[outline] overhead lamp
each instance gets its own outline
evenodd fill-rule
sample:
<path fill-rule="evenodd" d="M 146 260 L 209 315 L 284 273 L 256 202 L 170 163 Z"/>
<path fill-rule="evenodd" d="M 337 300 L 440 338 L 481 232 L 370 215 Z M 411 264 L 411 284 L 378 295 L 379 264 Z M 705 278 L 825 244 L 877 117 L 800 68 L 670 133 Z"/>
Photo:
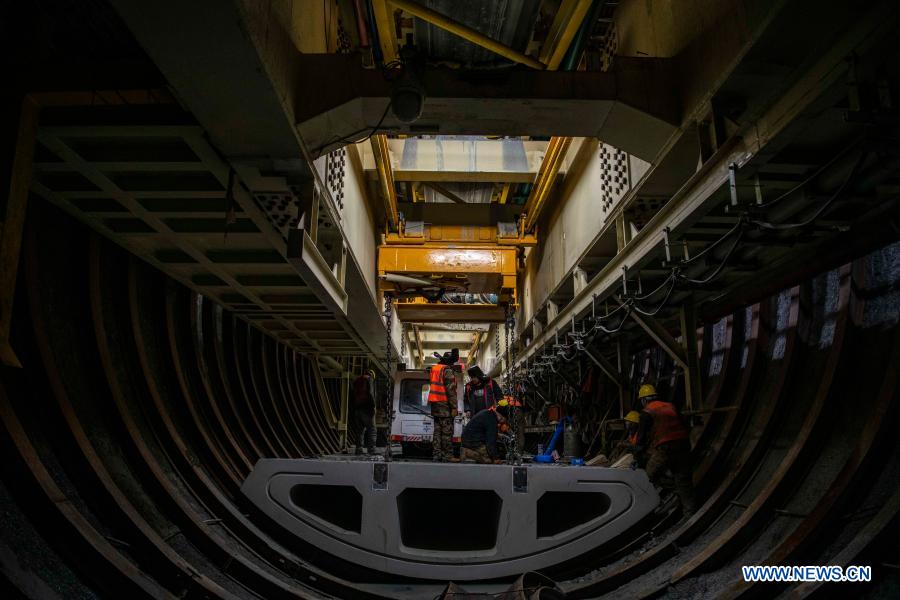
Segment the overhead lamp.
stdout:
<path fill-rule="evenodd" d="M 391 96 L 391 102 L 392 112 L 399 121 L 409 124 L 418 120 L 422 113 L 426 96 L 424 87 L 421 82 L 421 60 L 414 46 L 408 44 L 400 50 L 400 60 L 403 66 L 402 74 L 392 87 Z"/>

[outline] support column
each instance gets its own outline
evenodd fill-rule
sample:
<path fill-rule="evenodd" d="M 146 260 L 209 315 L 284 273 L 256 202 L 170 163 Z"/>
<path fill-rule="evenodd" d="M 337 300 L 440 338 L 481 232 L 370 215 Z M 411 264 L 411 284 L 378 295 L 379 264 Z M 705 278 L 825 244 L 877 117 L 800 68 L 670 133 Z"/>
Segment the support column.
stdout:
<path fill-rule="evenodd" d="M 573 272 L 573 277 L 574 295 L 576 296 L 580 294 L 583 289 L 587 286 L 587 274 L 581 267 L 576 267 Z"/>
<path fill-rule="evenodd" d="M 537 340 L 543 331 L 544 327 L 543 325 L 537 317 L 535 317 L 532 322 L 532 330 L 533 338 Z"/>
<path fill-rule="evenodd" d="M 314 183 L 311 181 L 304 185 L 299 198 L 299 211 L 300 213 L 298 227 L 306 232 L 314 244 L 317 242 L 318 222 L 318 214 L 319 202 Z"/>
<path fill-rule="evenodd" d="M 341 375 L 341 385 L 340 414 L 338 426 L 340 448 L 346 448 L 348 444 L 349 396 L 351 381 L 351 370 L 347 368 L 343 368 Z M 351 366 L 354 362 L 353 357 L 346 359 Z"/>
<path fill-rule="evenodd" d="M 558 306 L 555 302 L 548 300 L 547 303 L 547 317 L 546 321 L 548 324 L 552 322 L 557 317 L 559 310 Z"/>
<path fill-rule="evenodd" d="M 631 239 L 631 229 L 630 224 L 624 213 L 625 212 L 619 212 L 615 218 L 615 225 L 617 245 L 617 251 L 620 253 Z"/>
<path fill-rule="evenodd" d="M 687 364 L 684 369 L 685 383 L 685 410 L 691 410 L 700 407 L 702 401 L 700 369 L 697 348 L 697 333 L 696 310 L 694 303 L 689 299 L 683 304 L 680 310 L 681 340 Z"/>
<path fill-rule="evenodd" d="M 14 156 L 10 173 L 10 183 L 5 215 L 2 225 L 2 237 L 0 237 L 0 361 L 7 366 L 18 367 L 22 366 L 10 344 L 9 338 L 11 330 L 13 305 L 19 260 L 31 178 L 39 112 L 39 108 L 32 98 L 26 96 L 22 102 Z"/>
<path fill-rule="evenodd" d="M 629 395 L 631 391 L 630 382 L 630 374 L 626 372 L 625 367 L 628 354 L 628 349 L 624 342 L 620 339 L 616 340 L 617 357 L 616 366 L 623 379 L 623 385 L 619 385 L 619 390 L 620 418 L 624 418 L 625 414 L 625 408 L 626 404 L 629 400 Z"/>

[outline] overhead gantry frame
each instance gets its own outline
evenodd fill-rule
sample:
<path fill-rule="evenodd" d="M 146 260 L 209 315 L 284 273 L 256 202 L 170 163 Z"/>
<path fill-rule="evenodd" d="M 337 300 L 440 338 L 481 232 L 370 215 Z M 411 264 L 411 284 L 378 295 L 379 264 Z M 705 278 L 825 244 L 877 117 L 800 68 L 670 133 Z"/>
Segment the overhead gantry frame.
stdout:
<path fill-rule="evenodd" d="M 502 322 L 505 316 L 500 305 L 516 305 L 517 246 L 534 246 L 537 242 L 535 232 L 538 219 L 549 203 L 553 186 L 572 140 L 568 137 L 552 137 L 534 182 L 515 236 L 504 235 L 495 227 L 443 227 L 437 232 L 428 224 L 413 234 L 404 230 L 404 224 L 399 216 L 393 175 L 386 135 L 373 135 L 371 141 L 387 218 L 388 231 L 379 250 L 378 267 L 383 291 L 403 294 L 405 286 L 386 280 L 390 274 L 400 274 L 435 282 L 438 286 L 464 282 L 467 292 L 498 292 L 498 305 L 451 305 L 405 302 L 397 311 L 426 321 L 443 320 L 471 320 L 485 322 Z M 433 10 L 408 0 L 374 0 L 374 14 L 385 64 L 397 61 L 396 35 L 392 15 L 393 6 L 508 59 L 541 70 L 556 70 L 563 61 L 592 6 L 592 0 L 563 0 L 539 53 L 539 60 L 508 47 L 471 28 Z M 464 202 L 454 194 L 436 184 L 425 184 L 458 204 Z M 505 184 L 499 201 L 504 204 L 509 194 L 509 185 Z"/>

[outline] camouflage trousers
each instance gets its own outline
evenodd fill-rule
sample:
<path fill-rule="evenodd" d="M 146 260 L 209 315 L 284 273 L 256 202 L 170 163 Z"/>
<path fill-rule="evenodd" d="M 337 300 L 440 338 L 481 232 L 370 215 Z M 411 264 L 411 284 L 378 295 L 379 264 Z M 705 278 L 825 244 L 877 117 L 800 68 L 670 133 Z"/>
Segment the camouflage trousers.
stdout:
<path fill-rule="evenodd" d="M 482 445 L 475 449 L 464 447 L 461 450 L 461 460 L 471 460 L 477 463 L 487 464 L 491 464 L 493 461 L 489 454 L 485 445 Z"/>
<path fill-rule="evenodd" d="M 660 480 L 667 470 L 671 470 L 674 480 L 674 488 L 684 511 L 690 514 L 694 513 L 695 507 L 693 496 L 692 469 L 690 457 L 690 444 L 686 441 L 675 441 L 661 444 L 650 450 L 648 454 L 645 470 L 651 482 L 658 486 Z"/>
<path fill-rule="evenodd" d="M 432 403 L 431 408 L 431 415 L 433 419 L 432 445 L 433 451 L 433 460 L 446 460 L 453 458 L 453 448 L 452 441 L 454 422 L 451 410 L 448 404 L 444 403 Z"/>

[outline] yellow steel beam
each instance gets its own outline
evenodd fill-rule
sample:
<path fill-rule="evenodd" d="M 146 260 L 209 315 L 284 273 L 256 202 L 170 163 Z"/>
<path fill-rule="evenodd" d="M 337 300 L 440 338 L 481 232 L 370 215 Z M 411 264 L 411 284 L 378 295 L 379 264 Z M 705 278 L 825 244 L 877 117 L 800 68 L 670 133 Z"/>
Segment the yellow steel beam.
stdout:
<path fill-rule="evenodd" d="M 592 3 L 592 0 L 562 0 L 551 27 L 539 53 L 539 60 L 546 65 L 547 70 L 556 70 L 562 61 L 574 37 L 582 23 Z"/>
<path fill-rule="evenodd" d="M 399 219 L 396 194 L 387 140 L 385 135 L 374 135 L 370 138 L 381 190 L 385 209 L 390 229 L 396 231 L 399 223 Z"/>
<path fill-rule="evenodd" d="M 524 228 L 525 232 L 532 232 L 542 211 L 545 207 L 554 183 L 566 153 L 572 141 L 571 137 L 552 137 L 524 209 L 526 216 Z"/>
<path fill-rule="evenodd" d="M 482 330 L 476 330 L 474 336 L 473 343 L 467 355 L 467 362 L 470 367 L 476 359 L 482 334 Z"/>
<path fill-rule="evenodd" d="M 419 18 L 462 38 L 508 59 L 543 71 L 545 65 L 537 59 L 517 51 L 493 39 L 474 29 L 456 21 L 438 12 L 410 0 L 389 0 L 391 4 Z"/>
<path fill-rule="evenodd" d="M 396 29 L 393 17 L 393 10 L 389 5 L 388 0 L 372 0 L 372 5 L 379 41 L 384 63 L 387 64 L 396 61 L 398 57 L 396 45 Z"/>
<path fill-rule="evenodd" d="M 446 246 L 407 246 L 383 245 L 378 248 L 378 269 L 380 274 L 392 273 L 401 274 L 492 274 L 515 277 L 517 248 L 513 246 L 499 246 L 491 245 L 456 247 Z"/>
<path fill-rule="evenodd" d="M 505 183 L 502 189 L 499 200 L 499 204 L 506 204 L 510 192 L 511 184 L 509 183 Z"/>

